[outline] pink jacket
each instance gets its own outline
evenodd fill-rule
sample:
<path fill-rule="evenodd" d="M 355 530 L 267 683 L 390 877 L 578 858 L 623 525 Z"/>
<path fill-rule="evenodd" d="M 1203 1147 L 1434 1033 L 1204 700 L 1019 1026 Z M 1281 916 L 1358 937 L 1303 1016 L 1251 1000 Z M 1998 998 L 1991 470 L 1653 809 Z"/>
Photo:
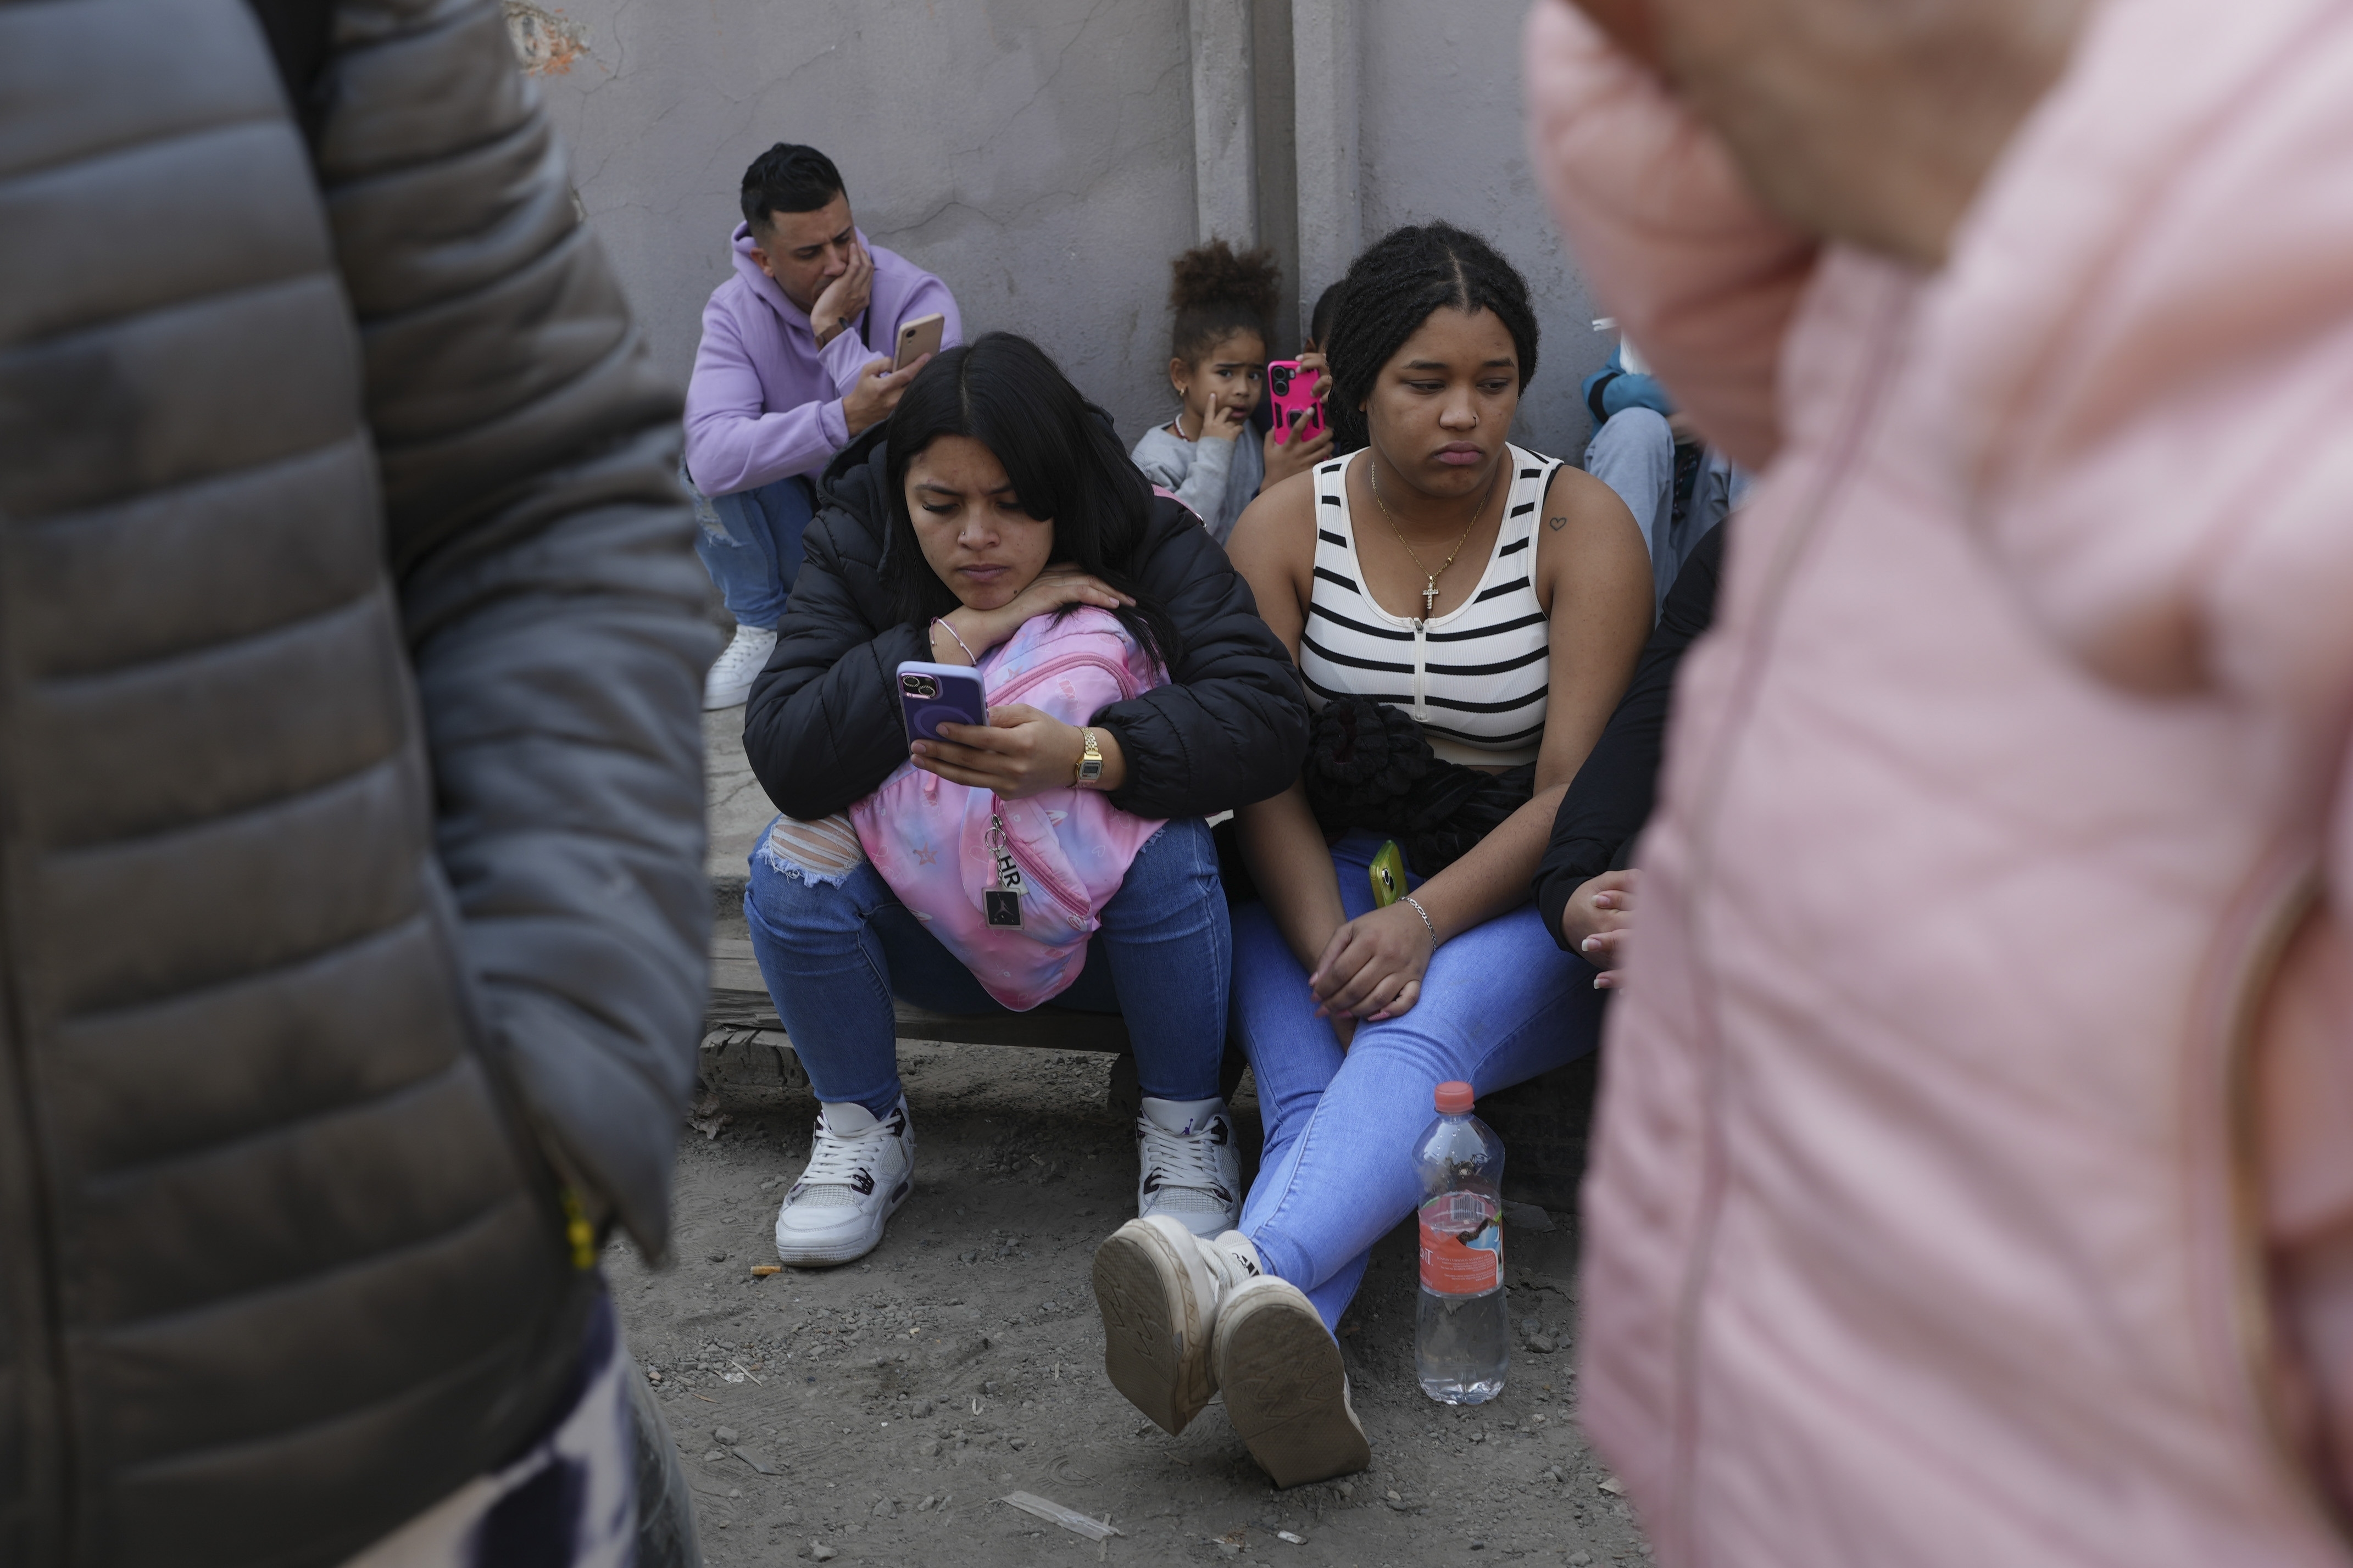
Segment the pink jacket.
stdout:
<path fill-rule="evenodd" d="M 1123 812 L 1100 792 L 1068 788 L 1008 802 L 986 790 L 951 783 L 908 763 L 849 812 L 869 859 L 901 900 L 1001 1005 L 1024 1012 L 1055 997 L 1078 977 L 1100 909 L 1120 889 L 1135 855 L 1165 822 Z M 1082 606 L 1062 616 L 1036 616 L 978 663 L 991 708 L 1024 703 L 1071 724 L 1084 725 L 1102 709 L 1166 684 L 1166 675 L 1108 611 Z M 997 823 L 1020 885 L 1019 927 L 992 927 L 986 919 L 986 890 L 1000 887 L 991 821 Z"/>
<path fill-rule="evenodd" d="M 2340 909 L 2353 862 L 2353 8 L 2337 0 L 2110 0 L 2094 12 L 2069 74 L 2021 131 L 1935 277 L 1792 237 L 1749 203 L 1720 147 L 1556 0 L 1541 0 L 1529 29 L 1535 157 L 1579 260 L 1663 380 L 1736 459 L 1768 466 L 1739 527 L 1715 631 L 1685 661 L 1629 970 L 1611 1030 L 1586 1215 L 1582 1416 L 1672 1568 L 2342 1568 L 2353 1556 L 2322 1500 L 2353 1497 L 2353 984 Z"/>

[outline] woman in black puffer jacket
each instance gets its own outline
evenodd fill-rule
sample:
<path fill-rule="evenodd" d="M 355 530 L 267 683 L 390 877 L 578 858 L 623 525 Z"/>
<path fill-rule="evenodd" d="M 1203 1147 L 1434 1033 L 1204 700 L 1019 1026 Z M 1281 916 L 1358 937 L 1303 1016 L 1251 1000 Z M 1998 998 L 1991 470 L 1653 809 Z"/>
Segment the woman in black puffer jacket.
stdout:
<path fill-rule="evenodd" d="M 999 332 L 941 355 L 914 380 L 892 417 L 829 468 L 773 656 L 751 690 L 744 742 L 751 765 L 783 814 L 754 856 L 746 904 L 755 954 L 822 1105 L 810 1163 L 777 1216 L 778 1256 L 795 1265 L 842 1263 L 870 1251 L 912 1183 L 913 1140 L 896 1069 L 892 997 L 962 1014 L 1003 1010 L 867 862 L 843 815 L 910 760 L 895 677 L 902 662 L 974 665 L 1031 617 L 1085 604 L 1110 610 L 1166 667 L 1168 684 L 1101 709 L 1083 729 L 1027 708 L 1001 708 L 963 744 L 920 743 L 915 765 L 1011 800 L 1071 787 L 1089 737 L 1102 754 L 1099 788 L 1115 809 L 1166 824 L 1143 846 L 1107 904 L 1080 973 L 1055 1004 L 1126 1016 L 1145 1097 L 1139 1207 L 1208 1236 L 1229 1227 L 1242 1194 L 1217 1078 L 1223 1045 L 1231 942 L 1206 816 L 1282 793 L 1297 774 L 1308 729 L 1304 693 L 1287 651 L 1259 616 L 1250 592 L 1197 517 L 1151 489 L 1125 458 L 1108 422 L 1031 342 Z"/>

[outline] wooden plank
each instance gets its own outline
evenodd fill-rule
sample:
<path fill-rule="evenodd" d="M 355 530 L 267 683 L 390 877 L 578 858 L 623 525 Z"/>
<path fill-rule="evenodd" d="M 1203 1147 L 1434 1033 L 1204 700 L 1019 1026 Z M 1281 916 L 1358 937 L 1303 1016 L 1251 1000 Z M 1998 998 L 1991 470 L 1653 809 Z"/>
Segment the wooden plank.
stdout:
<path fill-rule="evenodd" d="M 1027 1047 L 1117 1054 L 1129 1050 L 1128 1030 L 1117 1016 L 1074 1012 L 1046 1005 L 1024 1015 L 1008 1012 L 967 1016 L 937 1013 L 900 1002 L 895 1004 L 897 1038 L 904 1040 Z M 783 1028 L 746 940 L 719 938 L 712 942 L 712 989 L 706 1010 L 707 1027 Z"/>

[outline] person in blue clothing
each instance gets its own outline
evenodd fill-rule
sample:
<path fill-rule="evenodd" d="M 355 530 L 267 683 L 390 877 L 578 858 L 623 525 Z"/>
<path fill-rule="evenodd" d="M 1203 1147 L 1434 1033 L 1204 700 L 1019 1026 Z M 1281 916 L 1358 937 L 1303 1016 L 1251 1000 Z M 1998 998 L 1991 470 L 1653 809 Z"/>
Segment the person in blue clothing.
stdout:
<path fill-rule="evenodd" d="M 1748 477 L 1704 443 L 1678 411 L 1666 390 L 1622 342 L 1601 369 L 1586 377 L 1580 389 L 1595 426 L 1583 460 L 1586 471 L 1609 484 L 1634 515 L 1651 555 L 1654 584 L 1654 613 L 1662 607 L 1680 569 L 1696 546 L 1739 500 Z"/>

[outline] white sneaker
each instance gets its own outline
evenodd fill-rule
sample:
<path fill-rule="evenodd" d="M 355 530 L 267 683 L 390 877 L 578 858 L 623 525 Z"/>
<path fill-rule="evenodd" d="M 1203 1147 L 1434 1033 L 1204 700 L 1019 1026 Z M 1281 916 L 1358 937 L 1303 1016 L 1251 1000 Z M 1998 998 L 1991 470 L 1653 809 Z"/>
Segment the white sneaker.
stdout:
<path fill-rule="evenodd" d="M 763 669 L 777 641 L 777 630 L 739 625 L 731 642 L 707 673 L 703 706 L 707 711 L 744 704 L 755 677 Z"/>
<path fill-rule="evenodd" d="M 1225 1300 L 1218 1315 L 1212 1343 L 1212 1371 L 1224 1395 L 1228 1415 L 1255 1459 L 1281 1489 L 1364 1470 L 1371 1464 L 1369 1443 L 1355 1410 L 1337 1344 L 1303 1293 L 1288 1281 L 1263 1276 L 1242 1284 Z"/>
<path fill-rule="evenodd" d="M 1213 1241 L 1198 1237 L 1174 1216 L 1159 1215 L 1127 1222 L 1099 1247 L 1093 1261 L 1092 1280 L 1105 1334 L 1105 1370 L 1113 1385 L 1141 1411 L 1171 1435 L 1182 1431 L 1216 1392 L 1210 1349 L 1221 1301 L 1261 1272 L 1254 1246 L 1238 1232 L 1228 1232 Z"/>
<path fill-rule="evenodd" d="M 1196 1237 L 1211 1237 L 1233 1228 L 1239 1218 L 1241 1197 L 1240 1163 L 1225 1103 L 1219 1097 L 1192 1102 L 1145 1098 L 1136 1125 L 1140 1166 L 1137 1203 L 1139 1217 L 1163 1215 L 1175 1219 Z"/>
<path fill-rule="evenodd" d="M 811 1160 L 781 1205 L 775 1233 L 779 1260 L 797 1267 L 820 1267 L 855 1261 L 881 1242 L 888 1218 L 911 1193 L 914 1143 L 907 1104 L 903 1093 L 889 1116 L 879 1121 L 860 1104 L 822 1104 L 814 1136 Z"/>

